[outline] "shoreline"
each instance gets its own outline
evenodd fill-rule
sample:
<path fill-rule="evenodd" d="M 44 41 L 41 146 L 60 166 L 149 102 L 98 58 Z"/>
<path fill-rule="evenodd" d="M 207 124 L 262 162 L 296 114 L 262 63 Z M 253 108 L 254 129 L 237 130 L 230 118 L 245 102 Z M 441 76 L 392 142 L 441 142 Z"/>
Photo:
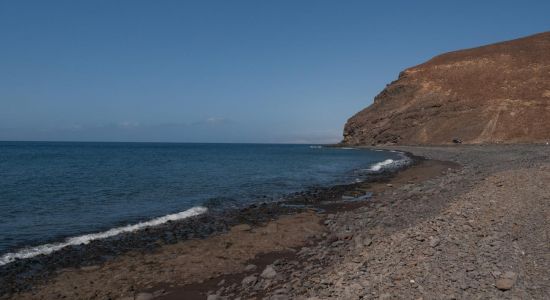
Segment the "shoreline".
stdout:
<path fill-rule="evenodd" d="M 530 298 L 541 299 L 550 297 L 550 253 L 547 229 L 550 221 L 550 147 L 539 145 L 492 145 L 486 146 L 426 147 L 385 147 L 427 158 L 392 176 L 327 193 L 321 193 L 321 199 L 340 199 L 345 192 L 368 191 L 374 193 L 367 201 L 329 203 L 320 210 L 304 210 L 298 214 L 276 215 L 251 225 L 240 221 L 227 231 L 202 239 L 194 239 L 156 248 L 149 252 L 136 252 L 120 256 L 103 264 L 60 270 L 45 283 L 35 285 L 31 290 L 11 295 L 13 299 L 51 299 L 60 297 L 86 299 L 108 298 L 117 299 L 328 299 L 367 299 L 438 298 L 443 295 L 447 299 L 495 298 L 502 299 Z"/>
<path fill-rule="evenodd" d="M 249 287 L 243 286 L 242 282 L 249 281 L 254 276 L 257 283 L 267 279 L 267 286 L 263 289 L 269 289 L 270 281 L 274 279 L 268 276 L 262 276 L 268 267 L 288 268 L 284 261 L 290 261 L 291 272 L 297 272 L 300 268 L 295 262 L 300 254 L 312 250 L 316 247 L 326 247 L 321 243 L 328 240 L 330 245 L 349 241 L 351 236 L 344 234 L 332 235 L 329 230 L 323 230 L 321 236 L 317 235 L 303 241 L 302 245 L 282 251 L 275 251 L 259 254 L 252 260 L 246 263 L 256 266 L 252 271 L 246 269 L 228 274 L 224 274 L 181 286 L 157 285 L 142 291 L 146 294 L 159 295 L 154 298 L 168 300 L 175 299 L 206 299 L 208 295 L 212 295 L 220 291 L 220 282 L 231 287 L 237 283 L 237 290 L 248 291 Z M 459 169 L 459 165 L 444 161 L 426 160 L 420 157 L 415 157 L 415 162 L 408 167 L 400 170 L 387 177 L 357 185 L 346 192 L 351 192 L 355 189 L 367 189 L 377 194 L 405 185 L 412 184 L 436 176 L 442 172 L 447 172 L 452 169 Z M 336 201 L 321 203 L 317 206 L 322 207 L 322 213 L 318 214 L 323 225 L 327 226 L 335 214 L 362 209 L 373 209 L 375 199 L 370 197 L 367 201 L 355 202 Z M 245 295 L 262 299 L 270 294 L 263 291 L 254 291 Z M 231 289 L 223 291 L 230 294 L 228 300 L 233 297 Z M 275 280 L 280 279 L 276 274 Z"/>
<path fill-rule="evenodd" d="M 124 232 L 104 238 L 91 240 L 88 244 L 69 244 L 50 253 L 16 260 L 0 266 L 0 299 L 15 292 L 29 291 L 36 285 L 40 285 L 56 275 L 60 270 L 86 268 L 103 264 L 129 253 L 138 252 L 143 254 L 152 253 L 164 246 L 195 239 L 207 239 L 218 234 L 228 233 L 233 226 L 241 224 L 256 226 L 282 216 L 299 214 L 310 209 L 318 210 L 320 206 L 326 206 L 327 199 L 337 199 L 357 185 L 367 182 L 385 180 L 392 177 L 401 170 L 415 164 L 422 158 L 413 156 L 408 153 L 402 153 L 407 162 L 398 164 L 393 167 L 365 175 L 366 181 L 313 188 L 304 191 L 291 193 L 275 201 L 253 203 L 240 208 L 224 210 L 209 210 L 202 214 L 179 220 L 171 221 L 133 231 Z M 90 235 L 97 235 L 114 230 L 110 229 L 104 232 L 94 233 L 73 237 L 72 239 Z M 63 241 L 46 245 L 60 245 L 66 243 L 69 239 Z M 135 225 L 128 225 L 124 227 L 130 227 Z"/>
<path fill-rule="evenodd" d="M 232 212 L 265 203 L 275 203 L 285 206 L 299 197 L 309 194 L 318 194 L 339 186 L 346 186 L 361 181 L 359 178 L 367 178 L 366 182 L 375 178 L 388 176 L 413 163 L 418 157 L 413 159 L 411 154 L 398 151 L 389 150 L 385 152 L 397 152 L 403 157 L 397 160 L 389 159 L 372 164 L 369 169 L 362 169 L 356 177 L 356 181 L 344 183 L 334 183 L 323 186 L 306 188 L 303 190 L 284 194 L 277 199 L 273 198 L 267 201 L 261 199 L 268 196 L 260 196 L 253 202 L 239 206 L 225 207 L 214 202 L 207 201 L 182 211 L 170 213 L 150 218 L 144 218 L 131 223 L 119 222 L 123 225 L 111 227 L 104 227 L 97 230 L 64 237 L 58 237 L 29 245 L 21 245 L 8 250 L 0 255 L 0 268 L 14 262 L 39 256 L 52 254 L 66 247 L 84 245 L 96 240 L 116 239 L 120 234 L 131 234 L 154 227 L 159 227 L 171 222 L 178 222 L 208 213 L 212 215 L 212 210 L 217 217 L 223 215 L 222 209 Z M 316 147 L 351 149 L 370 149 L 363 147 L 340 147 L 336 145 L 322 145 Z M 372 151 L 384 151 L 386 150 L 372 149 Z M 357 172 L 356 169 L 348 173 Z"/>

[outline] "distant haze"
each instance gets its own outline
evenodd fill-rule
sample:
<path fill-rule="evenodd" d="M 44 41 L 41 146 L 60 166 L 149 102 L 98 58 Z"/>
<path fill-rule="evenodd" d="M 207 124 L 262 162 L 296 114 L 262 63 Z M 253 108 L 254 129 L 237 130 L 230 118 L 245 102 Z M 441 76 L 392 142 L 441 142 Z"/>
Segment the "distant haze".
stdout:
<path fill-rule="evenodd" d="M 439 53 L 491 43 L 550 30 L 550 1 L 395 1 L 375 3 L 363 1 L 20 1 L 0 1 L 0 140 L 103 141 L 208 142 L 313 143 L 331 143 L 340 141 L 345 120 L 372 102 L 373 97 L 403 69 L 422 62 Z"/>

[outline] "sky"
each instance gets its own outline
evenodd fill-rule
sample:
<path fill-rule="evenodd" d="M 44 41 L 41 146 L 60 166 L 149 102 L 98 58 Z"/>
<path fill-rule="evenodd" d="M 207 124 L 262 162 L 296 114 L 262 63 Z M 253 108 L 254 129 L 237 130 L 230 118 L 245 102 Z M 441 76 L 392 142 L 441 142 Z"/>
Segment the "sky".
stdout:
<path fill-rule="evenodd" d="M 355 113 L 371 104 L 374 97 L 405 68 L 421 63 L 440 53 L 507 40 L 550 30 L 550 1 L 325 1 L 319 0 L 235 1 L 110 1 L 55 1 L 0 0 L 0 140 L 66 141 L 306 143 L 331 143 L 340 141 L 345 121 Z"/>

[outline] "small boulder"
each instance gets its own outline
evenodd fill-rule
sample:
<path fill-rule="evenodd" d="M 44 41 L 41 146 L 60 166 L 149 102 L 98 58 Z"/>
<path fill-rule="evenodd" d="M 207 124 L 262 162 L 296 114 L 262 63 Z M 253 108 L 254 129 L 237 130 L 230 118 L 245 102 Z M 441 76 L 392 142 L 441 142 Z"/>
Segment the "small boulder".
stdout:
<path fill-rule="evenodd" d="M 498 278 L 496 282 L 496 287 L 499 289 L 504 291 L 507 290 L 511 289 L 514 283 L 515 282 L 511 279 L 505 278 Z"/>
<path fill-rule="evenodd" d="M 257 266 L 253 264 L 250 264 L 246 266 L 244 270 L 247 272 L 249 272 L 253 271 L 257 269 Z"/>
<path fill-rule="evenodd" d="M 429 240 L 429 244 L 431 248 L 438 246 L 440 242 L 440 239 L 437 237 L 430 236 Z"/>
<path fill-rule="evenodd" d="M 277 273 L 274 268 L 270 265 L 268 265 L 261 274 L 260 276 L 263 278 L 270 279 L 275 278 L 277 275 Z"/>
<path fill-rule="evenodd" d="M 257 281 L 257 277 L 253 275 L 252 275 L 244 278 L 241 283 L 242 283 L 243 286 L 249 286 L 254 285 Z"/>
<path fill-rule="evenodd" d="M 220 296 L 215 294 L 211 294 L 207 296 L 207 300 L 219 300 L 220 298 Z"/>
<path fill-rule="evenodd" d="M 100 266 L 94 265 L 90 266 L 84 266 L 80 268 L 81 270 L 86 272 L 90 271 L 94 271 L 100 269 Z"/>
<path fill-rule="evenodd" d="M 154 298 L 154 295 L 150 293 L 139 293 L 135 296 L 135 300 L 150 300 Z"/>
<path fill-rule="evenodd" d="M 499 277 L 496 281 L 496 287 L 501 290 L 505 291 L 511 289 L 515 283 L 517 278 L 517 274 L 513 272 L 509 271 L 507 271 Z"/>

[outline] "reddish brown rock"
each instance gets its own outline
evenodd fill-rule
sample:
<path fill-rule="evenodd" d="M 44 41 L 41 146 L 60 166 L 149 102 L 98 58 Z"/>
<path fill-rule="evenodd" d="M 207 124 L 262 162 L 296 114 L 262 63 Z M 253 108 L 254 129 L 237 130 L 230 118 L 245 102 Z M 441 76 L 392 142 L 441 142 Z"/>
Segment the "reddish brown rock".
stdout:
<path fill-rule="evenodd" d="M 518 143 L 545 142 L 550 141 L 550 31 L 527 37 L 477 48 L 447 53 L 436 57 L 423 64 L 407 69 L 400 74 L 398 79 L 390 84 L 374 99 L 374 103 L 348 120 L 344 130 L 344 144 L 353 145 L 398 144 L 450 144 L 455 137 L 465 143 Z"/>

